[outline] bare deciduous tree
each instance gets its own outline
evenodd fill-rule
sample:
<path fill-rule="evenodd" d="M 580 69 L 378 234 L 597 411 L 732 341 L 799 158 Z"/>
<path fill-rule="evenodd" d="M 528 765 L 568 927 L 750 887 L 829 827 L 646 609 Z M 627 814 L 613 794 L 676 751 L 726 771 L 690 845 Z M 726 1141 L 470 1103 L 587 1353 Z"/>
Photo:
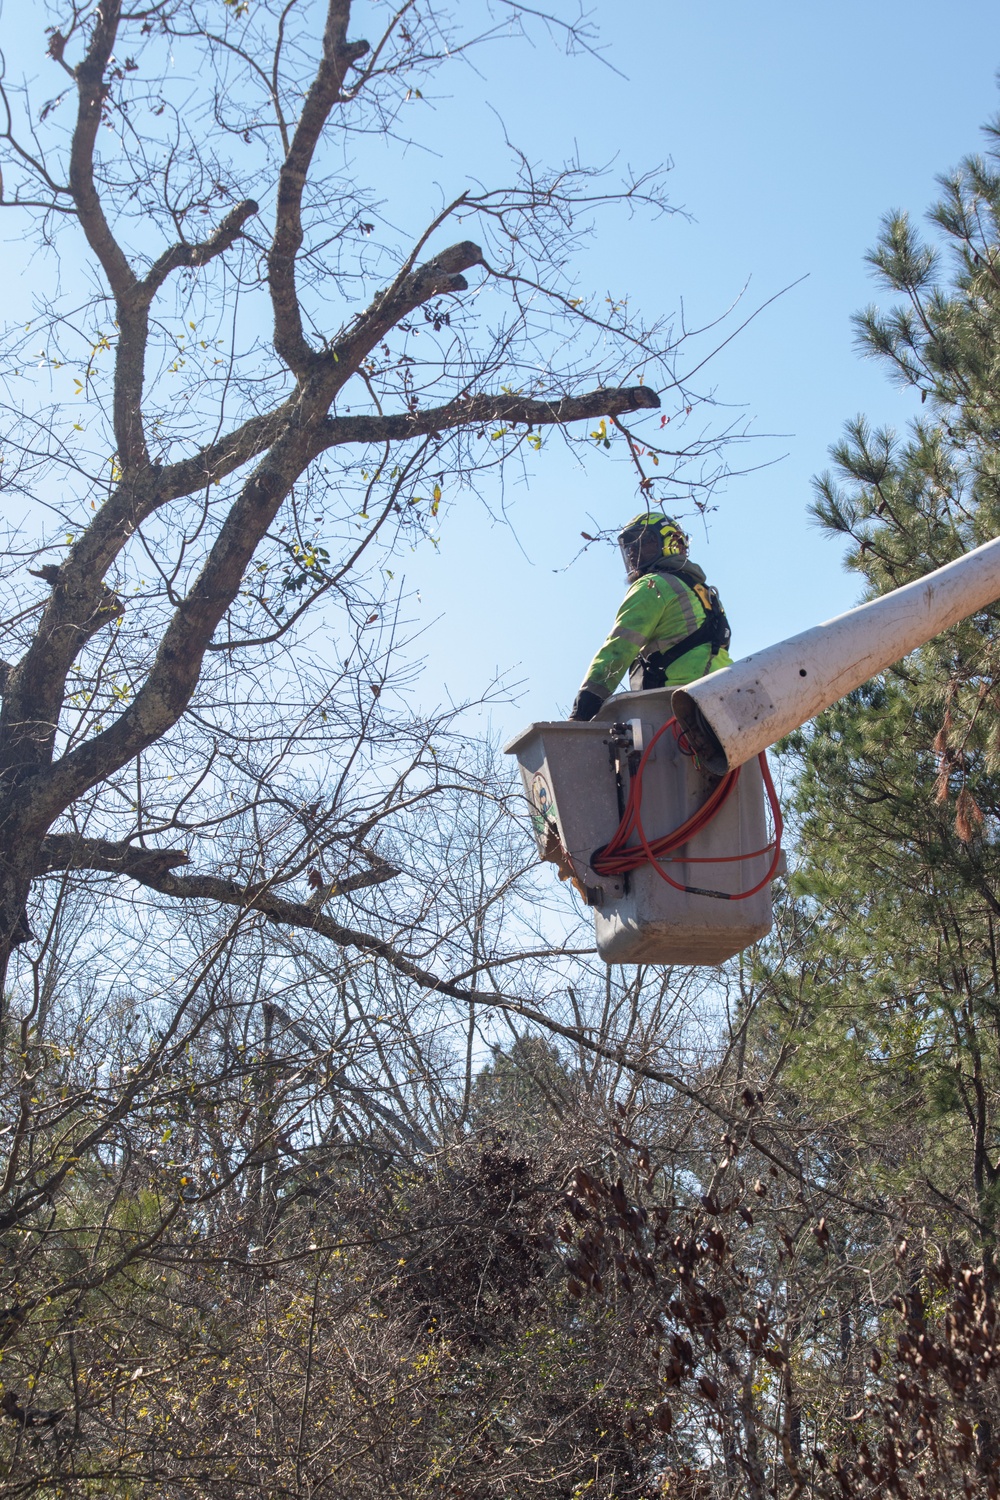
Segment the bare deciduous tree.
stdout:
<path fill-rule="evenodd" d="M 365 13 L 382 24 L 370 41 L 353 38 L 350 0 L 278 5 L 169 0 L 135 9 L 104 0 L 95 7 L 67 4 L 48 33 L 48 67 L 63 91 L 38 108 L 30 87 L 3 81 L 3 209 L 36 234 L 42 266 L 31 316 L 8 331 L 3 484 L 25 509 L 11 548 L 0 748 L 0 961 L 28 937 L 32 882 L 65 870 L 107 872 L 173 897 L 221 903 L 351 943 L 353 930 L 317 910 L 316 891 L 368 886 L 395 873 L 370 846 L 362 812 L 348 830 L 337 802 L 361 746 L 385 746 L 384 776 L 407 720 L 391 690 L 406 681 L 406 619 L 386 565 L 395 547 L 433 531 L 443 495 L 538 449 L 547 430 L 602 443 L 606 419 L 657 408 L 666 392 L 683 413 L 694 405 L 669 325 L 638 323 L 624 302 L 576 295 L 570 260 L 600 209 L 667 207 L 657 177 L 610 184 L 576 164 L 548 173 L 515 153 L 513 182 L 500 188 L 460 187 L 407 245 L 371 186 L 369 136 L 397 138 L 403 106 L 426 76 L 512 29 L 545 24 L 576 48 L 594 46 L 586 22 L 502 0 L 452 21 L 415 0 Z M 291 816 L 294 776 L 279 785 L 279 766 L 298 757 L 323 768 L 323 788 L 273 865 L 212 870 L 212 844 L 230 819 L 250 814 L 261 830 Z M 655 450 L 663 474 L 708 483 L 725 433 Z M 333 842 L 342 853 L 331 872 L 316 863 Z M 196 855 L 211 873 L 178 874 Z M 421 764 L 431 763 L 433 730 L 426 730 Z"/>

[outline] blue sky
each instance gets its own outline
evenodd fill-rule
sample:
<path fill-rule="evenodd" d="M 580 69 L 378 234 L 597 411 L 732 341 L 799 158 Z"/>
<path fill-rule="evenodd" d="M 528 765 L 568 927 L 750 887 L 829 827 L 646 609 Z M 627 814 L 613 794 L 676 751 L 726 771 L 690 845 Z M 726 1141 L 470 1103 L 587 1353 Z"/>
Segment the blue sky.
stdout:
<path fill-rule="evenodd" d="M 853 349 L 850 315 L 877 295 L 863 258 L 886 210 L 901 206 L 920 218 L 934 197 L 934 177 L 980 146 L 979 126 L 998 108 L 995 74 L 1000 58 L 1000 10 L 993 4 L 842 0 L 836 7 L 782 3 L 751 7 L 725 0 L 707 6 L 645 0 L 596 12 L 621 79 L 589 58 L 567 59 L 545 40 L 531 49 L 503 46 L 481 59 L 482 77 L 434 104 L 442 158 L 430 165 L 411 154 L 409 188 L 416 206 L 420 181 L 452 188 L 468 172 L 505 175 L 499 113 L 512 137 L 541 159 L 560 161 L 577 148 L 584 159 L 606 161 L 614 154 L 637 168 L 671 158 L 670 197 L 690 214 L 647 224 L 607 221 L 581 267 L 582 285 L 628 292 L 649 314 L 683 307 L 693 323 L 722 313 L 749 279 L 748 307 L 804 276 L 715 359 L 706 376 L 720 399 L 746 410 L 760 432 L 778 434 L 743 454 L 753 462 L 782 461 L 728 484 L 695 551 L 727 603 L 737 656 L 836 614 L 856 602 L 859 581 L 844 570 L 838 545 L 821 536 L 807 518 L 811 476 L 822 468 L 844 420 L 859 411 L 901 427 L 913 405 Z M 435 620 L 422 639 L 427 665 L 417 693 L 427 704 L 472 695 L 495 668 L 524 683 L 518 704 L 491 709 L 493 724 L 506 735 L 530 720 L 564 715 L 618 604 L 624 580 L 613 553 L 594 547 L 567 569 L 591 520 L 608 527 L 638 509 L 629 466 L 596 455 L 585 469 L 554 453 L 526 487 L 513 486 L 506 495 L 513 531 L 492 523 L 477 502 L 460 500 L 445 512 L 439 552 L 421 551 L 406 564 L 407 582 L 421 591 L 420 614 Z"/>
<path fill-rule="evenodd" d="M 570 58 L 540 30 L 533 45 L 505 41 L 477 55 L 477 70 L 446 67 L 411 116 L 420 149 L 360 143 L 391 221 L 412 234 L 471 178 L 490 185 L 510 178 L 504 131 L 536 161 L 619 161 L 639 170 L 671 159 L 670 199 L 687 212 L 656 221 L 609 216 L 579 262 L 580 292 L 625 294 L 650 317 L 682 308 L 690 325 L 716 319 L 744 289 L 747 310 L 797 282 L 718 355 L 699 381 L 768 436 L 742 452 L 742 462 L 769 466 L 729 483 L 693 551 L 724 596 L 738 656 L 851 607 L 858 581 L 843 570 L 839 546 L 821 536 L 806 516 L 811 482 L 846 419 L 861 410 L 876 420 L 903 425 L 914 409 L 853 347 L 849 316 L 876 294 L 863 257 L 886 210 L 901 206 L 920 218 L 935 194 L 934 177 L 980 145 L 979 127 L 998 107 L 995 73 L 1000 59 L 1000 8 L 983 0 L 953 0 L 947 8 L 921 0 L 843 0 L 836 6 L 637 0 L 595 9 L 615 72 L 589 57 Z M 476 696 L 498 671 L 522 686 L 518 702 L 493 705 L 492 724 L 505 737 L 530 720 L 564 715 L 624 590 L 620 561 L 609 548 L 593 547 L 578 557 L 580 531 L 615 526 L 638 510 L 632 469 L 615 455 L 592 452 L 585 467 L 552 442 L 534 467 L 530 484 L 511 483 L 503 496 L 509 526 L 473 497 L 445 493 L 439 549 L 424 547 L 403 561 L 426 666 L 412 693 L 423 708 Z M 38 76 L 46 75 L 37 10 L 8 2 L 2 9 L 5 39 Z M 365 35 L 370 0 L 355 0 L 353 35 Z M 8 241 L 8 269 L 19 267 L 19 248 Z M 463 19 L 489 2 L 468 0 Z M 574 0 L 552 0 L 566 14 Z"/>

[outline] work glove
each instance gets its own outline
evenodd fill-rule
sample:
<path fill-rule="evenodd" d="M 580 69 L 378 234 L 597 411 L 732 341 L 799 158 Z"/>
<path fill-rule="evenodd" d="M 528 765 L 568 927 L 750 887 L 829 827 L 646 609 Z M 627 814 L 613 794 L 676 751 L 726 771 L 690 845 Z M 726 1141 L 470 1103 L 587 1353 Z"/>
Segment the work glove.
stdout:
<path fill-rule="evenodd" d="M 593 719 L 601 707 L 603 700 L 590 690 L 583 688 L 578 692 L 569 716 L 569 720 L 582 721 L 589 721 Z"/>

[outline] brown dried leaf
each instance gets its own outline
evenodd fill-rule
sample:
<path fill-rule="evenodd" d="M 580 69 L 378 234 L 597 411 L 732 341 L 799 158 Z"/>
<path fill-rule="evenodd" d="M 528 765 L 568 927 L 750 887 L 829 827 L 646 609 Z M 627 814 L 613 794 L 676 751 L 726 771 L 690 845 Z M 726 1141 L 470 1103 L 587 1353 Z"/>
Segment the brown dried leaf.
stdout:
<path fill-rule="evenodd" d="M 983 813 L 967 786 L 963 786 L 956 805 L 955 830 L 958 837 L 965 845 L 971 842 L 977 829 L 983 823 Z"/>
<path fill-rule="evenodd" d="M 934 801 L 937 806 L 947 801 L 952 763 L 951 752 L 946 750 L 942 755 L 934 786 Z"/>

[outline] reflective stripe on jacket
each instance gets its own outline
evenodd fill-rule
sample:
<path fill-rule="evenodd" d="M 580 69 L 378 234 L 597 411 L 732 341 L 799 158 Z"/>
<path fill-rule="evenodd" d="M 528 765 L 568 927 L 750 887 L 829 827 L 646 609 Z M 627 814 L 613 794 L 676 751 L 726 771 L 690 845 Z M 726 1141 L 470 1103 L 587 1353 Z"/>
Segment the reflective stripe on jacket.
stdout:
<path fill-rule="evenodd" d="M 630 664 L 636 667 L 632 687 L 641 688 L 642 669 L 636 658 L 656 652 L 665 652 L 699 628 L 705 619 L 706 611 L 694 590 L 671 572 L 645 574 L 631 584 L 620 607 L 609 635 L 591 663 L 582 686 L 603 700 L 613 692 Z M 666 671 L 666 685 L 682 686 L 718 668 L 731 664 L 729 653 L 722 649 L 712 657 L 710 644 L 702 643 L 673 662 Z"/>

